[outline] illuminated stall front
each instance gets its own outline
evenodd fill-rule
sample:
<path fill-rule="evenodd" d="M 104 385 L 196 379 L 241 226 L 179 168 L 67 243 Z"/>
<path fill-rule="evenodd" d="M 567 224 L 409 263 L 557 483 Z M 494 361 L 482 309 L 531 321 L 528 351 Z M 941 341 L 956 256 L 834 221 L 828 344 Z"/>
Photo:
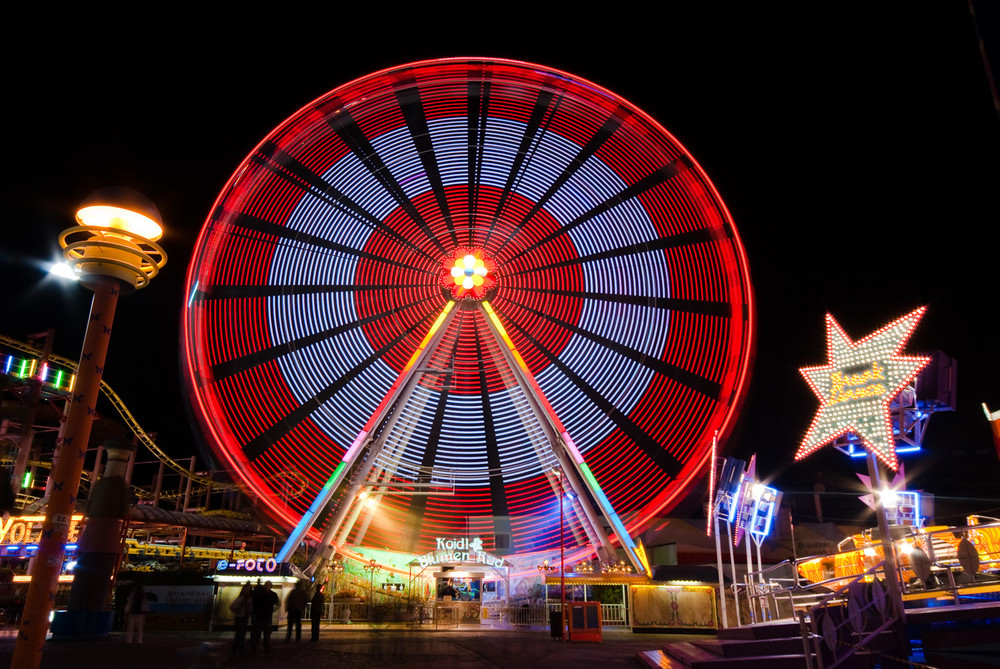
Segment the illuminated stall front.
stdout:
<path fill-rule="evenodd" d="M 484 604 L 493 601 L 506 601 L 510 590 L 510 566 L 503 557 L 497 556 L 483 550 L 482 540 L 477 537 L 436 539 L 436 549 L 418 557 L 410 563 L 411 575 L 411 591 L 414 580 L 432 578 L 433 619 L 437 625 L 478 624 L 483 617 Z"/>
<path fill-rule="evenodd" d="M 211 622 L 212 628 L 235 625 L 235 621 L 230 606 L 239 594 L 244 584 L 256 585 L 270 581 L 279 600 L 279 605 L 274 614 L 276 620 L 285 619 L 284 605 L 288 592 L 294 588 L 299 579 L 293 576 L 290 564 L 277 562 L 272 556 L 268 558 L 242 558 L 233 560 L 221 559 L 217 560 L 212 578 L 215 589 Z"/>
<path fill-rule="evenodd" d="M 714 585 L 701 581 L 654 580 L 642 574 L 629 573 L 625 570 L 608 570 L 603 573 L 594 573 L 577 567 L 575 571 L 564 574 L 549 572 L 544 575 L 548 612 L 558 612 L 563 605 L 560 587 L 565 584 L 567 611 L 582 603 L 592 602 L 599 605 L 601 627 L 627 627 L 633 629 L 715 629 L 718 625 L 716 606 L 717 591 Z M 654 578 L 658 576 L 657 570 L 653 570 Z"/>
<path fill-rule="evenodd" d="M 5 519 L 0 519 L 0 559 L 5 571 L 10 568 L 12 582 L 28 583 L 31 577 L 19 567 L 27 560 L 33 558 L 38 549 L 38 542 L 42 531 L 43 515 L 28 515 L 24 516 L 9 516 Z M 71 518 L 66 547 L 67 556 L 64 560 L 63 568 L 58 578 L 60 583 L 72 582 L 72 568 L 75 563 L 75 557 L 84 514 L 74 514 Z"/>

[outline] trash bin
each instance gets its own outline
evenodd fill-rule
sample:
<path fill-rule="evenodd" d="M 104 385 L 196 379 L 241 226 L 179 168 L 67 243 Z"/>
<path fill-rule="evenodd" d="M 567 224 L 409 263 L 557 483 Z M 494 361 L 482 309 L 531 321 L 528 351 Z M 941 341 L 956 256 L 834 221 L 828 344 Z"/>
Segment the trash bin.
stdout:
<path fill-rule="evenodd" d="M 553 639 L 562 638 L 562 613 L 558 611 L 550 611 L 550 634 Z"/>

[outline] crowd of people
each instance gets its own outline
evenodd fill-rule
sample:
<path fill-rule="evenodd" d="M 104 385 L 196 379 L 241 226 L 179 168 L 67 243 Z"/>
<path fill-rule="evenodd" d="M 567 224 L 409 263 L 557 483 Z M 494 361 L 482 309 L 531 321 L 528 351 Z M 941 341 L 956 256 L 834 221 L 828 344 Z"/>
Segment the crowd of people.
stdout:
<path fill-rule="evenodd" d="M 265 655 L 270 655 L 274 612 L 281 604 L 270 580 L 253 586 L 248 581 L 229 607 L 235 618 L 235 632 L 232 650 L 233 657 L 247 654 L 246 635 L 250 630 L 249 653 L 254 656 L 261 646 Z M 285 610 L 288 618 L 285 641 L 290 642 L 294 633 L 295 641 L 300 641 L 302 621 L 306 606 L 310 602 L 306 583 L 300 580 L 287 595 L 285 601 Z M 319 640 L 320 622 L 325 601 L 322 584 L 317 584 L 312 597 L 311 633 L 310 642 Z"/>

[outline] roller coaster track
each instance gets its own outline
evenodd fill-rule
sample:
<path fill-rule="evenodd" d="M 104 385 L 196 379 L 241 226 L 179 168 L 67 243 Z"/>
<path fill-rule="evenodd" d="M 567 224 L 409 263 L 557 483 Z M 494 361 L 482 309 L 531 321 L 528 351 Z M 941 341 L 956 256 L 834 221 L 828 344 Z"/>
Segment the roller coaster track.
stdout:
<path fill-rule="evenodd" d="M 238 485 L 219 482 L 190 470 L 167 455 L 141 426 L 129 410 L 118 394 L 102 378 L 101 383 L 101 391 L 114 407 L 126 425 L 140 442 L 161 462 L 182 476 L 205 488 L 211 488 L 218 491 L 243 489 Z M 44 352 L 31 345 L 0 334 L 0 344 L 23 353 L 41 358 Z M 50 353 L 48 358 L 51 362 L 76 372 L 78 367 L 78 362 Z M 173 493 L 160 494 L 160 498 L 169 498 L 183 493 Z"/>

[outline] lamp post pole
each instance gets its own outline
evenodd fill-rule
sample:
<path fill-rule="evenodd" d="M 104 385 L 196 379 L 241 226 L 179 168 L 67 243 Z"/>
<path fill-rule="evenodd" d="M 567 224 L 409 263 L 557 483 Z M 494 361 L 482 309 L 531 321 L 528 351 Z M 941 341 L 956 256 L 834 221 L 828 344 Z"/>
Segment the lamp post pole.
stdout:
<path fill-rule="evenodd" d="M 344 571 L 343 565 L 341 561 L 336 559 L 331 562 L 330 569 L 333 573 L 333 592 L 332 596 L 338 592 L 338 577 L 340 572 Z"/>
<path fill-rule="evenodd" d="M 869 450 L 867 454 L 867 464 L 876 506 L 876 516 L 882 541 L 884 564 L 883 574 L 885 578 L 885 584 L 891 604 L 891 609 L 897 617 L 895 631 L 900 648 L 909 650 L 909 640 L 905 632 L 906 616 L 899 579 L 898 561 L 894 542 L 888 522 L 883 496 L 885 491 L 881 469 L 875 454 Z"/>
<path fill-rule="evenodd" d="M 129 461 L 135 450 L 135 445 L 131 442 L 109 439 L 105 443 L 108 455 L 106 467 L 100 477 L 91 487 L 87 510 L 87 522 L 78 542 L 77 564 L 67 612 L 60 612 L 70 618 L 85 621 L 74 628 L 78 633 L 87 636 L 106 636 L 111 630 L 114 614 L 109 609 L 114 576 L 122 557 L 122 533 L 130 509 L 128 483 L 124 476 Z"/>
<path fill-rule="evenodd" d="M 567 627 L 566 610 L 565 573 L 564 511 L 563 504 L 564 492 L 562 472 L 558 472 L 559 490 L 560 528 L 560 573 L 561 595 L 561 609 L 560 614 L 561 618 L 560 635 L 560 639 L 566 641 L 566 631 Z"/>
<path fill-rule="evenodd" d="M 370 585 L 368 605 L 369 613 L 368 612 L 369 625 L 372 621 L 372 618 L 374 614 L 373 595 L 373 589 L 374 575 L 381 571 L 381 567 L 375 558 L 371 558 L 369 563 L 363 566 L 363 569 L 369 573 L 370 579 Z"/>
<path fill-rule="evenodd" d="M 162 235 L 161 220 L 155 206 L 140 194 L 124 189 L 106 189 L 92 194 L 77 213 L 78 226 L 64 231 L 59 238 L 68 262 L 78 270 L 84 283 L 94 293 L 76 379 L 69 398 L 65 429 L 51 473 L 51 490 L 11 663 L 11 669 L 38 669 L 58 586 L 58 577 L 62 568 L 71 517 L 74 511 L 103 373 L 114 315 L 120 293 L 144 287 L 166 262 L 166 254 L 154 241 Z"/>

